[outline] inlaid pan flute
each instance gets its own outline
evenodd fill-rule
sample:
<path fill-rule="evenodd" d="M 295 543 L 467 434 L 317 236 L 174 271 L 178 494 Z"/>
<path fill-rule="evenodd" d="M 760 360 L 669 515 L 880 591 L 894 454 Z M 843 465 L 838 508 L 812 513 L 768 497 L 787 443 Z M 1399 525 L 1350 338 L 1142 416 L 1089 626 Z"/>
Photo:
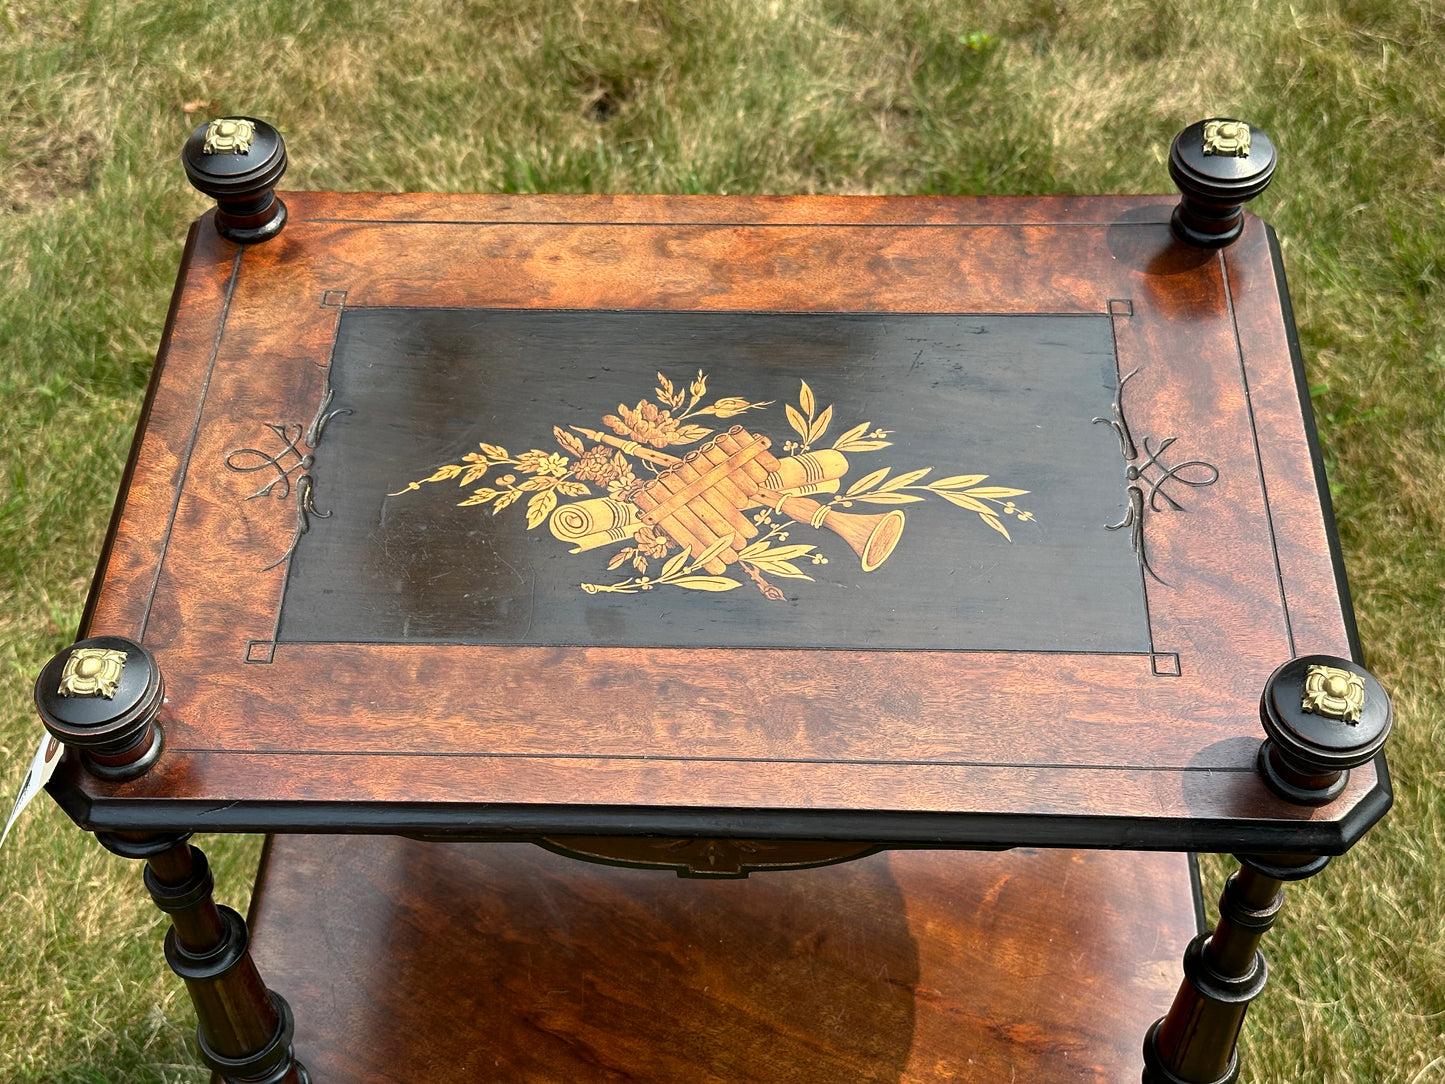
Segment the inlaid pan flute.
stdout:
<path fill-rule="evenodd" d="M 731 536 L 729 545 L 703 565 L 710 574 L 720 574 L 759 532 L 746 510 L 766 505 L 814 528 L 826 527 L 840 535 L 861 558 L 864 572 L 877 568 L 893 552 L 904 526 L 904 514 L 898 510 L 867 516 L 844 513 L 786 491 L 802 485 L 817 493 L 848 470 L 846 459 L 838 452 L 813 453 L 780 461 L 769 452 L 770 439 L 735 426 L 681 459 L 654 452 L 649 458 L 658 463 L 670 462 L 669 467 L 631 496 L 642 513 L 641 522 L 664 532 L 672 540 L 698 557 L 723 538 Z"/>

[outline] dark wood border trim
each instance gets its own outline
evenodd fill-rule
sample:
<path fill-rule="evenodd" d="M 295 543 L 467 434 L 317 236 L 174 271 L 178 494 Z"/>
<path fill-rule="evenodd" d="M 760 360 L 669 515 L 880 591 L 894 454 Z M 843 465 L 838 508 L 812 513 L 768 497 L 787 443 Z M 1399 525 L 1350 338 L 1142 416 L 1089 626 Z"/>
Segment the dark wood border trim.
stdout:
<path fill-rule="evenodd" d="M 1362 665 L 1367 665 L 1359 635 L 1335 518 L 1332 499 L 1314 413 L 1280 246 L 1275 230 L 1266 224 L 1265 231 L 1276 280 L 1284 327 L 1294 371 L 1302 416 L 1316 483 L 1324 516 L 1326 534 L 1350 650 L 1351 657 Z"/>
<path fill-rule="evenodd" d="M 404 835 L 456 841 L 506 841 L 553 835 L 660 835 L 703 838 L 762 838 L 851 841 L 867 839 L 888 847 L 992 849 L 1022 846 L 1228 853 L 1234 851 L 1322 855 L 1342 855 L 1387 813 L 1393 799 L 1387 785 L 1375 789 L 1339 821 L 1162 818 L 1149 821 L 1118 817 L 781 810 L 698 809 L 615 807 L 364 803 L 360 804 L 169 801 L 163 804 L 90 798 L 62 781 L 63 771 L 48 789 L 70 817 L 87 830 L 261 832 L 357 833 Z"/>

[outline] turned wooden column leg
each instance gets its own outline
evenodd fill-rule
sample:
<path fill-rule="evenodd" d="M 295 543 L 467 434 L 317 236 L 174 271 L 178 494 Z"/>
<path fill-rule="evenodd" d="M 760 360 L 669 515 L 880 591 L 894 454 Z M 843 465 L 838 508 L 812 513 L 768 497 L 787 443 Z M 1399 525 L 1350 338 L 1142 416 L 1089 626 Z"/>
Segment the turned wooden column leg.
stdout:
<path fill-rule="evenodd" d="M 1213 931 L 1194 938 L 1184 954 L 1184 979 L 1167 1014 L 1151 1027 L 1145 1040 L 1143 1084 L 1230 1084 L 1238 1078 L 1237 1042 L 1249 1005 L 1267 984 L 1268 967 L 1259 946 L 1264 935 L 1274 923 L 1283 902 L 1283 882 L 1309 877 L 1326 866 L 1328 858 L 1266 859 L 1240 855 L 1241 867 L 1227 881 L 1220 900 L 1220 920 Z"/>
<path fill-rule="evenodd" d="M 1184 980 L 1167 1014 L 1151 1027 L 1144 1042 L 1143 1084 L 1233 1084 L 1239 1073 L 1236 1044 L 1250 1002 L 1262 991 L 1269 971 L 1258 945 L 1281 909 L 1283 883 L 1315 875 L 1330 861 L 1326 857 L 1240 855 L 1241 868 L 1230 877 L 1221 896 L 1219 921 L 1215 929 L 1192 940 L 1184 956 Z M 1372 759 L 1384 744 L 1393 723 L 1389 699 L 1374 677 L 1354 662 L 1330 656 L 1308 656 L 1289 661 L 1270 675 L 1261 698 L 1260 718 L 1267 735 L 1256 760 L 1262 779 L 1279 797 L 1298 805 L 1322 805 L 1334 800 L 1345 788 L 1350 770 Z"/>
<path fill-rule="evenodd" d="M 96 833 L 97 840 L 117 855 L 146 862 L 145 884 L 158 907 L 172 917 L 164 948 L 169 966 L 184 980 L 198 1016 L 197 1040 L 203 1060 L 228 1084 L 309 1084 L 309 1077 L 292 1050 L 293 1018 L 285 1000 L 265 987 L 249 952 L 249 934 L 242 916 L 214 902 L 214 882 L 204 853 L 188 844 L 190 833 Z M 71 646 L 52 659 L 36 681 L 36 704 L 48 731 L 78 755 L 84 769 L 112 782 L 123 782 L 145 774 L 161 757 L 165 741 L 158 715 L 164 702 L 164 684 L 154 656 L 141 645 L 120 637 L 97 637 Z"/>
<path fill-rule="evenodd" d="M 163 949 L 169 966 L 185 983 L 198 1017 L 196 1037 L 202 1060 L 228 1084 L 308 1084 L 310 1078 L 293 1051 L 294 1020 L 285 999 L 265 987 L 249 951 L 249 935 L 244 919 L 233 909 L 215 904 L 213 893 L 214 882 L 204 853 L 187 842 L 188 835 L 141 836 L 97 832 L 97 839 L 114 853 L 147 862 L 143 880 L 157 906 L 172 918 Z"/>

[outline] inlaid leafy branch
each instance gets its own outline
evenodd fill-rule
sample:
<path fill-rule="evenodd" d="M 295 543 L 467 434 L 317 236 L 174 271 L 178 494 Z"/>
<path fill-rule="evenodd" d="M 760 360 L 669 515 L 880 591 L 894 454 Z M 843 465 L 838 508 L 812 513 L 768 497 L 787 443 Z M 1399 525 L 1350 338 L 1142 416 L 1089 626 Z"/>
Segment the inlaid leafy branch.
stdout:
<path fill-rule="evenodd" d="M 869 433 L 871 422 L 866 421 L 856 425 L 841 435 L 832 445 L 833 449 L 842 452 L 862 452 L 873 451 L 891 446 L 891 442 L 879 438 L 890 435 L 891 431 L 876 429 Z"/>
<path fill-rule="evenodd" d="M 690 553 L 684 550 L 667 561 L 656 578 L 642 576 L 607 585 L 584 583 L 579 586 L 588 594 L 607 593 L 631 594 L 652 589 L 658 586 L 674 586 L 686 589 L 713 592 L 728 591 L 740 586 L 741 582 L 725 576 L 697 574 L 697 570 L 716 557 L 731 541 L 727 538 L 721 538 L 695 559 L 689 561 Z"/>
<path fill-rule="evenodd" d="M 1010 498 L 1024 495 L 1029 491 L 1007 487 L 978 485 L 990 476 L 982 474 L 950 476 L 922 485 L 917 484 L 934 469 L 925 467 L 888 478 L 891 468 L 885 467 L 871 473 L 849 487 L 842 496 L 833 499 L 840 507 L 848 507 L 855 502 L 883 505 L 897 505 L 925 500 L 917 492 L 930 493 L 958 507 L 977 513 L 985 523 L 1011 541 L 1011 536 L 999 518 L 999 514 L 1014 516 L 1022 523 L 1034 520 L 1031 512 L 1021 509 Z"/>
<path fill-rule="evenodd" d="M 528 530 L 533 529 L 543 523 L 556 507 L 560 496 L 575 498 L 589 495 L 592 491 L 586 483 L 577 478 L 577 468 L 564 456 L 535 448 L 513 458 L 504 447 L 481 442 L 479 453 L 469 453 L 458 463 L 444 465 L 426 478 L 410 483 L 402 490 L 388 495 L 397 496 L 419 489 L 421 485 L 455 479 L 463 489 L 483 479 L 493 468 L 511 466 L 524 476 L 520 481 L 515 473 L 504 473 L 495 478 L 492 485 L 477 488 L 471 495 L 458 503 L 459 508 L 491 504 L 492 515 L 497 514 L 529 494 L 526 516 Z M 580 446 L 580 442 L 555 426 L 554 434 L 565 449 L 571 451 Z"/>
<path fill-rule="evenodd" d="M 791 562 L 797 559 L 812 554 L 814 563 L 825 563 L 826 559 L 814 553 L 815 547 L 809 544 L 797 544 L 785 546 L 771 546 L 766 537 L 744 548 L 738 555 L 739 561 L 748 564 L 760 572 L 786 578 L 793 578 L 812 581 L 813 577 L 807 575 Z"/>
<path fill-rule="evenodd" d="M 815 394 L 806 381 L 800 381 L 799 406 L 785 404 L 785 412 L 790 425 L 801 439 L 786 441 L 783 448 L 791 453 L 807 452 L 824 436 L 833 419 L 834 406 L 830 405 L 817 413 Z M 831 448 L 841 452 L 860 452 L 877 450 L 890 446 L 891 442 L 879 438 L 889 435 L 889 431 L 879 429 L 869 432 L 871 423 L 866 421 L 852 427 L 835 440 Z"/>

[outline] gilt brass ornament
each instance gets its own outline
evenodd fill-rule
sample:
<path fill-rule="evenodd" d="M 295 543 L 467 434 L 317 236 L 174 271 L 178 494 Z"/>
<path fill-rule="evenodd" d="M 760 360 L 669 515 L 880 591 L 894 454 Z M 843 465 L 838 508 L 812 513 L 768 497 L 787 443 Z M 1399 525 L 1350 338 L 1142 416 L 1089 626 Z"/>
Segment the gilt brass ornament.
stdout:
<path fill-rule="evenodd" d="M 1203 155 L 1249 157 L 1251 141 L 1251 129 L 1247 122 L 1233 120 L 1210 120 L 1205 123 L 1203 133 Z"/>
<path fill-rule="evenodd" d="M 1302 708 L 1304 712 L 1322 715 L 1352 724 L 1359 722 L 1363 707 L 1365 688 L 1363 678 L 1347 670 L 1323 665 L 1310 665 L 1306 672 Z"/>
<path fill-rule="evenodd" d="M 82 648 L 74 651 L 67 660 L 62 673 L 58 691 L 62 697 L 97 697 L 113 699 L 128 655 L 123 651 L 93 648 Z"/>
<path fill-rule="evenodd" d="M 248 153 L 255 135 L 255 126 L 251 121 L 243 118 L 218 118 L 211 121 L 207 127 L 202 152 L 208 155 L 222 153 L 244 154 Z"/>

